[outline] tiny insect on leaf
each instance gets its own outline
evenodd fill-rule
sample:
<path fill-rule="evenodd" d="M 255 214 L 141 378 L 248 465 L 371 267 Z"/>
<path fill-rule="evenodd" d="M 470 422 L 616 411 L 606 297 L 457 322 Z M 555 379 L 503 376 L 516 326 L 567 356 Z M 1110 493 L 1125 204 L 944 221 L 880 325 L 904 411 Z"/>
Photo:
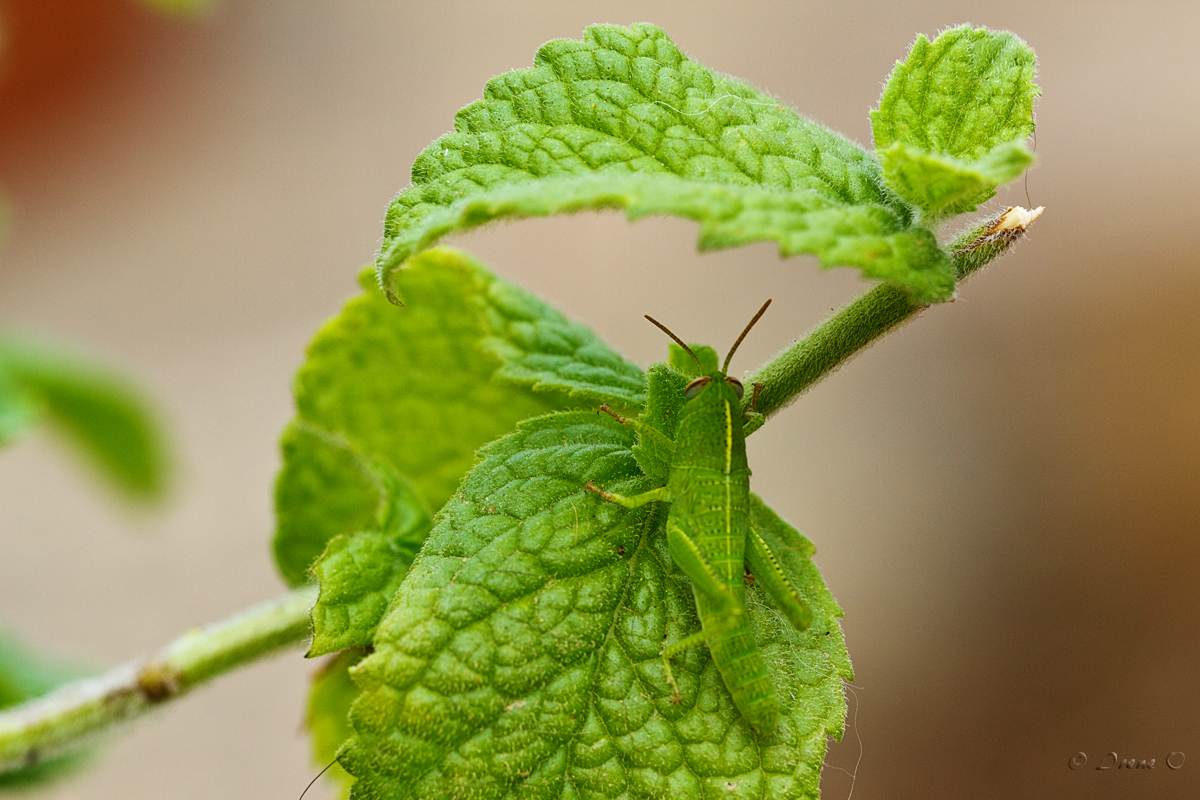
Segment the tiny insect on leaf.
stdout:
<path fill-rule="evenodd" d="M 664 646 L 662 656 L 663 669 L 678 702 L 680 694 L 671 665 L 671 657 L 696 644 L 705 643 L 738 709 L 755 730 L 770 733 L 780 718 L 778 694 L 750 628 L 744 587 L 755 579 L 745 566 L 748 560 L 754 574 L 762 574 L 762 585 L 797 630 L 804 631 L 811 624 L 812 612 L 794 588 L 775 555 L 751 525 L 749 477 L 741 402 L 744 392 L 741 382 L 725 375 L 733 354 L 772 301 L 767 300 L 736 339 L 721 365 L 693 379 L 683 390 L 684 401 L 674 438 L 646 423 L 617 417 L 618 421 L 634 428 L 655 454 L 669 453 L 669 468 L 660 486 L 630 497 L 611 493 L 589 481 L 586 488 L 615 503 L 632 509 L 656 501 L 671 503 L 667 521 L 668 548 L 675 563 L 690 578 L 702 627 L 701 632 Z M 646 318 L 666 333 L 704 369 L 699 356 L 679 337 L 648 314 Z M 660 454 L 652 472 L 659 472 Z"/>

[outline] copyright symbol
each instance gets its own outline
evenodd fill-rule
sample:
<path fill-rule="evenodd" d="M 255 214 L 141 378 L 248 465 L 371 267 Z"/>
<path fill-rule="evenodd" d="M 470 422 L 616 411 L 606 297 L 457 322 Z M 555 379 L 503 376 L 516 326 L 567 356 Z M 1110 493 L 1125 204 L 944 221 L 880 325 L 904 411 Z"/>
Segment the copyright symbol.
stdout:
<path fill-rule="evenodd" d="M 1081 751 L 1070 758 L 1068 762 L 1069 769 L 1076 770 L 1084 766 L 1087 762 L 1087 754 Z"/>

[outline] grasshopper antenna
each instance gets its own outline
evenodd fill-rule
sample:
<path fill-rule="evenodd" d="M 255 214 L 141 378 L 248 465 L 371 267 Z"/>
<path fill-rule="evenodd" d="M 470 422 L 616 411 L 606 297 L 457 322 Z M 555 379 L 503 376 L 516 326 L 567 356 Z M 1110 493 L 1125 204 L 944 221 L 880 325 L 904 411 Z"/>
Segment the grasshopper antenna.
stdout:
<path fill-rule="evenodd" d="M 750 321 L 734 343 L 727 355 L 722 366 L 722 373 L 726 373 L 732 357 L 744 339 L 751 329 L 759 320 L 763 315 L 771 303 L 772 299 L 768 299 Z"/>
<path fill-rule="evenodd" d="M 330 769 L 333 765 L 337 763 L 337 759 L 336 758 L 320 771 L 310 782 L 300 796 L 298 800 L 302 800 L 307 791 L 321 778 L 324 773 Z"/>
<path fill-rule="evenodd" d="M 670 330 L 664 325 L 648 315 L 644 315 L 646 319 L 668 335 L 672 339 L 690 355 L 703 372 L 703 365 L 700 360 L 687 344 L 679 337 Z"/>

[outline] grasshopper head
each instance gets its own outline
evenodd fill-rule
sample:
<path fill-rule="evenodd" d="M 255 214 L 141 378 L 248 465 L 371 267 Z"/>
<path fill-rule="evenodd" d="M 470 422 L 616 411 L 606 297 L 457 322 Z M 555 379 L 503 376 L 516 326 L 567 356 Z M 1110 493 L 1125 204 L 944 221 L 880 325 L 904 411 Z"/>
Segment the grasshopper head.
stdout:
<path fill-rule="evenodd" d="M 744 396 L 744 388 L 741 381 L 726 374 L 733 355 L 750 330 L 766 311 L 772 300 L 768 299 L 750 321 L 729 350 L 721 367 L 692 380 L 685 388 L 685 400 L 689 401 L 709 393 L 704 390 L 710 387 L 722 387 L 720 394 L 731 392 L 739 402 Z M 646 314 L 646 319 L 661 329 L 687 352 L 703 370 L 703 365 L 700 359 L 692 349 L 675 334 L 652 317 Z"/>
<path fill-rule="evenodd" d="M 699 376 L 688 383 L 685 389 L 685 400 L 692 400 L 700 395 L 709 385 L 725 383 L 731 388 L 739 401 L 744 396 L 744 388 L 741 381 L 728 375 L 721 371 L 716 371 L 711 374 Z"/>

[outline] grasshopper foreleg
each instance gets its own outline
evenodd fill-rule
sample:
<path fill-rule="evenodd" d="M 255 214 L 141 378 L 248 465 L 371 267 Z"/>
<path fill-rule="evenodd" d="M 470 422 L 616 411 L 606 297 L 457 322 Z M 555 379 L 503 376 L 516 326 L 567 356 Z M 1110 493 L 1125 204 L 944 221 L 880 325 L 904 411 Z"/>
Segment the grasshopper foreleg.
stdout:
<path fill-rule="evenodd" d="M 588 481 L 583 489 L 596 493 L 606 500 L 616 503 L 627 508 L 635 509 L 654 501 L 668 500 L 667 491 L 665 486 L 660 487 L 634 495 L 626 496 L 605 491 L 592 481 Z"/>
<path fill-rule="evenodd" d="M 622 416 L 606 404 L 602 404 L 598 409 L 598 413 L 605 413 L 612 417 L 620 424 L 632 428 L 644 439 L 650 439 L 656 447 L 662 448 L 669 453 L 674 451 L 674 441 L 657 429 L 638 420 Z"/>
<path fill-rule="evenodd" d="M 743 435 L 748 436 L 760 428 L 761 428 L 765 421 L 765 416 L 755 410 L 758 400 L 763 387 L 762 383 L 756 382 L 752 385 L 753 389 L 753 393 L 744 414 L 743 429 Z"/>

